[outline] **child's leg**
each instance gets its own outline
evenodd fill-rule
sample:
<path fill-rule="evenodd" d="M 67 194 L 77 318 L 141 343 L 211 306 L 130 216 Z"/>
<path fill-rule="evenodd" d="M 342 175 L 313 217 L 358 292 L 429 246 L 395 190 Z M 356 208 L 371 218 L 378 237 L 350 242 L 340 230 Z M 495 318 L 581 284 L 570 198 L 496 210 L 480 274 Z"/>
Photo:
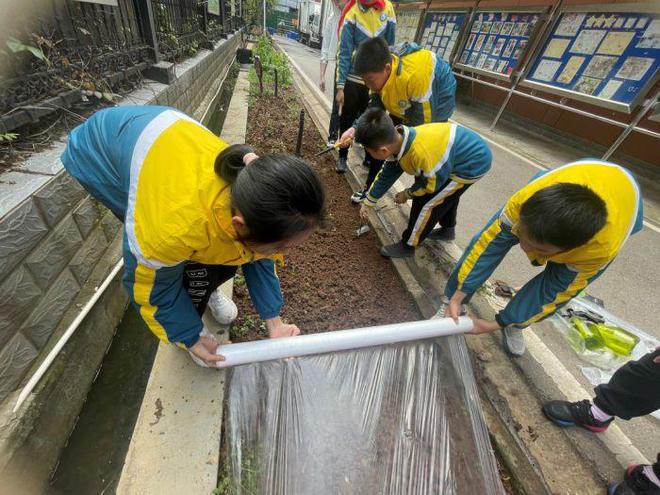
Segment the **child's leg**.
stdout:
<path fill-rule="evenodd" d="M 414 241 L 415 233 L 419 231 L 419 227 L 424 223 L 424 219 L 420 217 L 422 211 L 433 197 L 430 193 L 426 195 L 413 197 L 407 228 L 402 234 L 402 238 L 401 242 L 412 247 L 416 247 L 418 243 Z"/>
<path fill-rule="evenodd" d="M 441 190 L 432 195 L 426 195 L 428 198 L 423 206 L 415 223 L 411 230 L 409 238 L 407 242 L 411 246 L 416 246 L 423 242 L 439 221 L 444 218 L 446 214 L 456 208 L 460 197 L 470 185 L 456 182 L 450 179 Z"/>
<path fill-rule="evenodd" d="M 183 282 L 184 288 L 189 295 L 200 317 L 205 310 L 212 293 L 222 284 L 233 277 L 237 270 L 237 266 L 217 265 L 206 265 L 198 263 L 188 262 L 184 271 Z"/>
<path fill-rule="evenodd" d="M 354 122 L 364 110 L 367 106 L 363 102 L 364 96 L 363 94 L 366 89 L 367 93 L 367 104 L 368 102 L 368 89 L 364 86 L 349 80 L 347 80 L 344 87 L 344 102 L 339 119 L 339 123 L 340 127 L 339 132 L 340 136 L 353 125 Z M 349 147 L 339 149 L 339 154 L 340 158 L 347 158 Z"/>

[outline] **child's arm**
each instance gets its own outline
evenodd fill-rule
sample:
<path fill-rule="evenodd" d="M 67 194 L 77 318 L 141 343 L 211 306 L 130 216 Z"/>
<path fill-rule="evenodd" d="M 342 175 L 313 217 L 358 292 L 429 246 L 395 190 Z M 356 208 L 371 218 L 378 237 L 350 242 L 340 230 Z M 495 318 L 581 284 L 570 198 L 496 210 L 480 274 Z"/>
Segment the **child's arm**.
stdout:
<path fill-rule="evenodd" d="M 524 328 L 551 315 L 567 303 L 603 273 L 605 269 L 582 272 L 570 270 L 567 265 L 548 262 L 543 272 L 537 275 L 523 286 L 515 295 L 503 310 L 496 315 L 496 320 L 501 327 L 513 326 Z"/>
<path fill-rule="evenodd" d="M 356 47 L 354 42 L 355 28 L 355 22 L 350 22 L 347 18 L 344 22 L 342 26 L 339 45 L 339 52 L 337 58 L 337 89 L 343 89 L 351 67 L 351 61 L 353 53 Z"/>
<path fill-rule="evenodd" d="M 403 172 L 397 161 L 386 161 L 377 175 L 367 194 L 363 204 L 370 207 L 375 207 L 378 201 L 391 187 L 402 174 Z"/>
<path fill-rule="evenodd" d="M 501 222 L 500 217 L 503 210 L 499 210 L 491 219 L 481 232 L 473 238 L 457 264 L 454 268 L 445 289 L 445 295 L 451 298 L 457 290 L 469 296 L 473 294 L 491 275 L 511 248 L 519 243 L 519 239 L 512 233 L 509 226 Z"/>
<path fill-rule="evenodd" d="M 279 316 L 283 305 L 283 297 L 281 291 L 280 282 L 276 272 L 275 263 L 272 259 L 262 259 L 243 265 L 242 268 L 249 294 L 255 308 L 263 320 L 268 320 Z"/>
<path fill-rule="evenodd" d="M 395 44 L 396 21 L 396 17 L 393 5 L 390 1 L 386 1 L 386 7 L 385 12 L 388 18 L 387 21 L 387 26 L 383 35 L 389 46 L 394 46 Z"/>
<path fill-rule="evenodd" d="M 414 182 L 412 186 L 406 190 L 407 193 L 410 198 L 417 196 L 422 196 L 426 194 L 431 194 L 435 192 L 436 184 L 437 183 L 435 175 L 429 177 L 422 175 L 417 175 Z"/>

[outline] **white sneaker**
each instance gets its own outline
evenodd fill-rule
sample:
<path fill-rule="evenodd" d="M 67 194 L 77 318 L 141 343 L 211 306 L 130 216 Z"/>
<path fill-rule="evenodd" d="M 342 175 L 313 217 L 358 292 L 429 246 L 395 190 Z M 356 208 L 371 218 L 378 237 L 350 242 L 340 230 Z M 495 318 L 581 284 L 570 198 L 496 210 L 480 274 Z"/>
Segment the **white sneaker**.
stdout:
<path fill-rule="evenodd" d="M 225 297 L 218 289 L 211 294 L 207 305 L 210 310 L 212 315 L 216 321 L 222 325 L 229 325 L 235 320 L 238 314 L 238 310 L 236 305 L 230 298 Z"/>

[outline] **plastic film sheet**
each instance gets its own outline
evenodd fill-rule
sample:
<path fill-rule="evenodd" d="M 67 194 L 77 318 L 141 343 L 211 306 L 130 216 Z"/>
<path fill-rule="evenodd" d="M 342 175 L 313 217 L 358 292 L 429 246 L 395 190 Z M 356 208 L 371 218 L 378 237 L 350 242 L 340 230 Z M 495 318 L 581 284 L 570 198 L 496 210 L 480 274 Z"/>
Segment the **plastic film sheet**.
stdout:
<path fill-rule="evenodd" d="M 476 387 L 463 336 L 454 336 L 441 339 L 241 366 L 230 369 L 225 433 L 230 492 L 238 494 L 408 494 L 498 494 L 503 492 L 479 403 Z"/>

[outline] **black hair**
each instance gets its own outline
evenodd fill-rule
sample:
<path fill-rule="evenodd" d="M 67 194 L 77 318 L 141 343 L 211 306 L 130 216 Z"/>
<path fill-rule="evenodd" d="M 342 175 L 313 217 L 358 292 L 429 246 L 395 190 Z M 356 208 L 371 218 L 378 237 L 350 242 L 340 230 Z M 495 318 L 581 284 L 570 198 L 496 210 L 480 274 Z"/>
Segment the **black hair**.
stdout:
<path fill-rule="evenodd" d="M 240 211 L 249 232 L 248 236 L 243 236 L 241 240 L 264 244 L 282 241 L 311 228 L 324 225 L 326 217 L 324 188 L 318 175 L 305 161 L 292 155 L 280 154 L 265 155 L 255 159 L 246 167 L 242 157 L 253 151 L 251 147 L 244 145 L 231 145 L 223 150 L 215 160 L 215 173 L 231 184 L 231 209 Z"/>
<path fill-rule="evenodd" d="M 607 208 L 604 200 L 588 187 L 583 185 L 570 183 L 559 183 L 541 189 L 535 193 L 522 204 L 520 212 L 520 221 L 525 227 L 530 237 L 537 242 L 550 244 L 565 250 L 570 250 L 585 244 L 602 229 L 607 220 Z"/>
<path fill-rule="evenodd" d="M 382 72 L 387 64 L 392 62 L 392 56 L 387 42 L 381 37 L 376 37 L 364 41 L 358 47 L 353 60 L 353 70 L 359 75 L 377 72 Z"/>
<path fill-rule="evenodd" d="M 395 126 L 389 115 L 382 108 L 368 108 L 356 122 L 355 140 L 367 148 L 375 149 L 381 146 L 391 144 L 396 141 L 397 131 Z"/>

